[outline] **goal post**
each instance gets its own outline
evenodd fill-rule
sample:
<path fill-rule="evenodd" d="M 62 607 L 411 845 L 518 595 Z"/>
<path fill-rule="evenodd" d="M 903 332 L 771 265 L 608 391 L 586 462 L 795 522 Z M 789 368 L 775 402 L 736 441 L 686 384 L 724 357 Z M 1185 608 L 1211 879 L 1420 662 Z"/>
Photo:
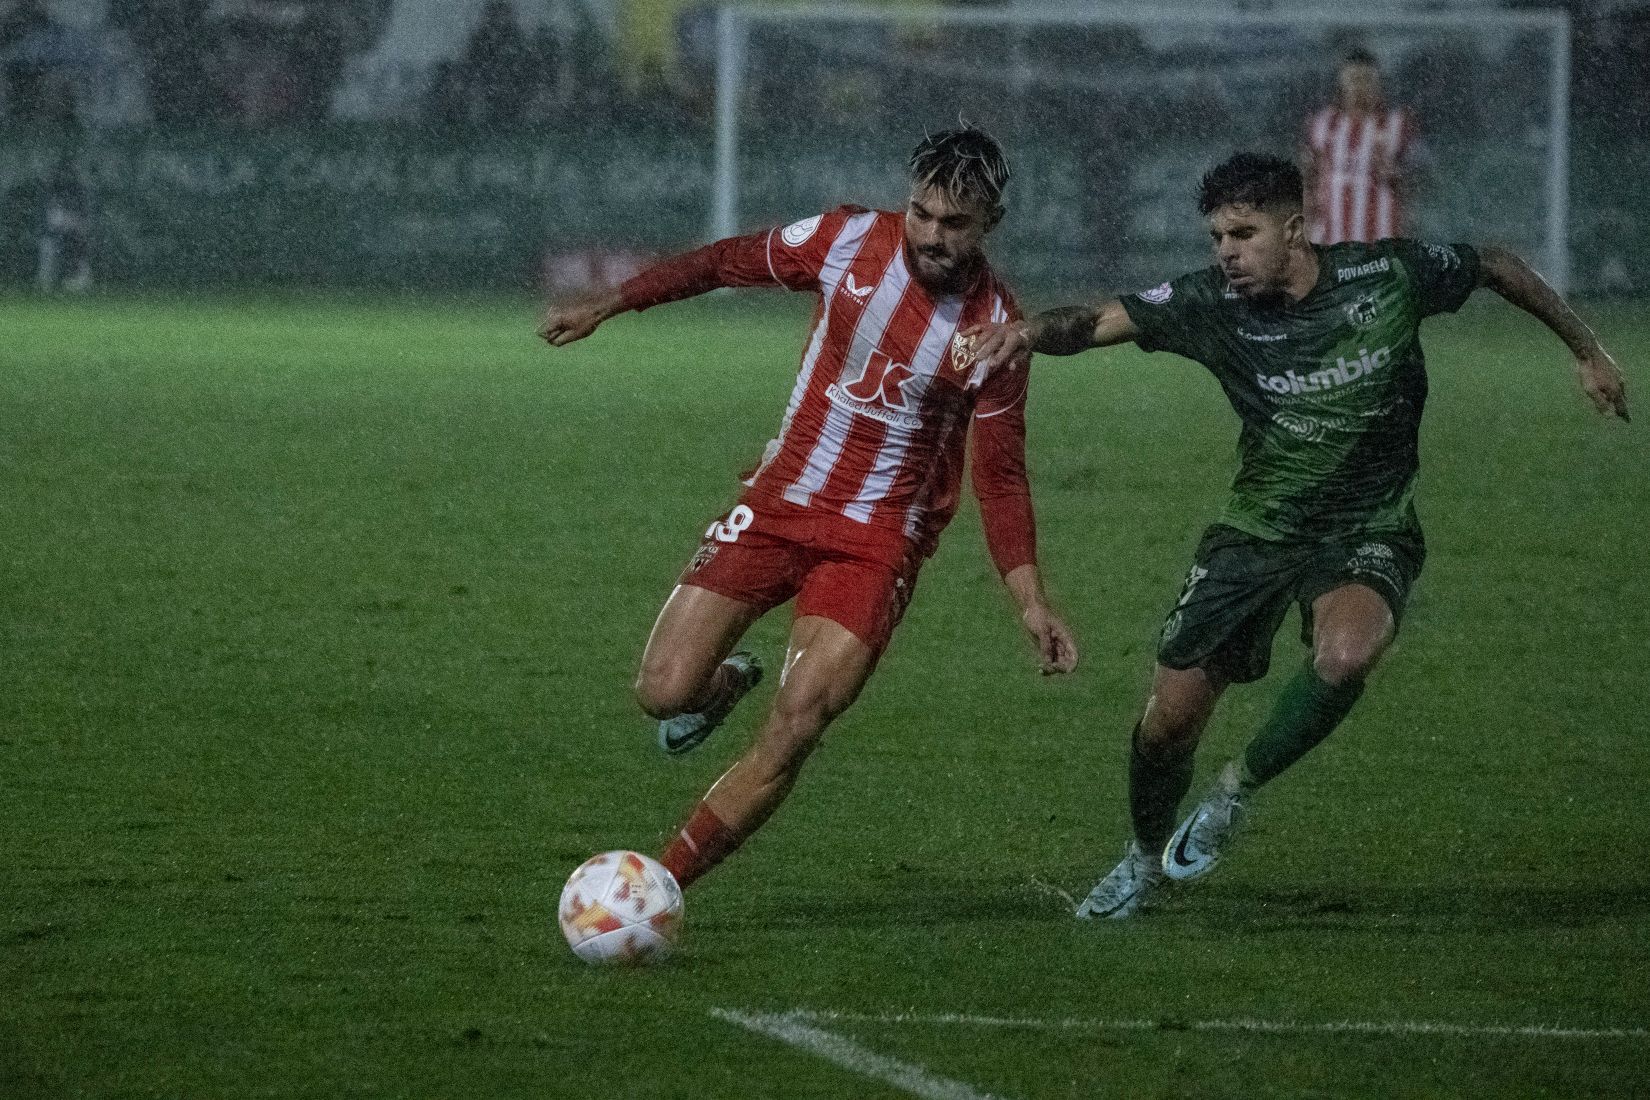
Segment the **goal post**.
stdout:
<path fill-rule="evenodd" d="M 1009 215 L 993 246 L 1011 276 L 1042 285 L 1094 290 L 1097 279 L 1121 286 L 1207 262 L 1191 198 L 1198 174 L 1234 150 L 1252 148 L 1294 157 L 1306 111 L 1327 101 L 1337 51 L 1352 45 L 1368 47 L 1381 61 L 1389 100 L 1411 107 L 1419 119 L 1424 149 L 1412 235 L 1503 243 L 1529 257 L 1561 291 L 1569 286 L 1570 18 L 1564 11 L 1481 9 L 1441 11 L 1296 9 L 1268 12 L 1139 7 L 785 6 L 737 2 L 718 9 L 715 58 L 715 151 L 708 231 L 717 238 L 809 214 L 834 201 L 902 205 L 902 158 L 917 135 L 970 119 L 1002 137 L 1015 167 Z"/>

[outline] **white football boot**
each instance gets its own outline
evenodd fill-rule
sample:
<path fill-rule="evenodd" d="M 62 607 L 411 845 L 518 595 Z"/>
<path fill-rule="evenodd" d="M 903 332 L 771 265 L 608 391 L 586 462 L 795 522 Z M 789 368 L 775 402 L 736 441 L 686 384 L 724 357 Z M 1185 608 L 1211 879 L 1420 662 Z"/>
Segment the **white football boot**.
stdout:
<path fill-rule="evenodd" d="M 752 653 L 741 651 L 732 654 L 721 663 L 735 670 L 734 688 L 721 705 L 703 712 L 682 714 L 660 721 L 658 727 L 658 742 L 662 750 L 671 755 L 679 755 L 697 748 L 725 720 L 736 704 L 760 682 L 763 672 L 760 660 Z"/>
<path fill-rule="evenodd" d="M 1213 870 L 1230 847 L 1246 816 L 1246 799 L 1241 790 L 1219 781 L 1170 838 L 1162 855 L 1163 872 L 1175 882 L 1187 882 L 1201 877 Z"/>
<path fill-rule="evenodd" d="M 1125 919 L 1134 915 L 1167 884 L 1162 869 L 1154 860 L 1144 855 L 1137 841 L 1131 840 L 1126 847 L 1122 861 L 1099 881 L 1075 911 L 1078 919 Z"/>

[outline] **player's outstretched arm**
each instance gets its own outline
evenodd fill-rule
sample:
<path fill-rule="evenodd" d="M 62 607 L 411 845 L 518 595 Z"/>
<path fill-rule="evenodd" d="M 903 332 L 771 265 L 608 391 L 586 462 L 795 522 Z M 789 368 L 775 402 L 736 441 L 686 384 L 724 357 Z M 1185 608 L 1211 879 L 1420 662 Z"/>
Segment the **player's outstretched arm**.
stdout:
<path fill-rule="evenodd" d="M 537 328 L 538 336 L 553 346 L 561 347 L 589 336 L 601 324 L 624 310 L 622 297 L 617 290 L 603 290 L 561 302 L 551 303 L 547 308 Z"/>
<path fill-rule="evenodd" d="M 1055 355 L 1072 355 L 1094 348 L 1110 346 L 1134 339 L 1140 334 L 1117 298 L 1097 305 L 1057 307 L 1040 313 L 1027 320 L 1002 324 L 983 324 L 971 326 L 961 333 L 971 343 L 975 361 L 993 371 L 1017 361 L 1031 352 Z"/>
<path fill-rule="evenodd" d="M 1487 246 L 1479 249 L 1481 282 L 1509 302 L 1540 320 L 1563 341 L 1575 357 L 1575 367 L 1580 385 L 1600 413 L 1629 420 L 1624 374 L 1592 330 L 1551 286 L 1519 256 L 1499 247 Z"/>
<path fill-rule="evenodd" d="M 623 312 L 645 310 L 655 306 L 688 298 L 722 287 L 778 285 L 793 289 L 815 289 L 818 270 L 807 262 L 816 254 L 800 251 L 783 239 L 777 244 L 771 240 L 778 230 L 725 239 L 653 263 L 613 290 L 596 292 L 550 305 L 540 323 L 537 334 L 553 346 L 562 346 L 590 335 L 604 321 Z M 783 281 L 780 273 L 790 273 L 791 281 Z"/>
<path fill-rule="evenodd" d="M 1065 674 L 1075 670 L 1079 659 L 1075 640 L 1069 628 L 1050 606 L 1044 591 L 1038 567 L 1034 564 L 1023 564 L 1004 575 L 1004 582 L 1020 610 L 1021 621 L 1036 646 L 1041 673 L 1045 675 Z"/>

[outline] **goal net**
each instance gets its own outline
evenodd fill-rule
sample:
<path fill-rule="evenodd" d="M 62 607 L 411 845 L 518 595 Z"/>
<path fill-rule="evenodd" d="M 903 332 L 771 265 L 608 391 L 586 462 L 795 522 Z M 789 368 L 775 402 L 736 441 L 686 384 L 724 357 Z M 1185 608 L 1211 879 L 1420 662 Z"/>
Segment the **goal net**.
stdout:
<path fill-rule="evenodd" d="M 1240 148 L 1296 157 L 1308 115 L 1330 100 L 1338 56 L 1356 46 L 1376 55 L 1389 102 L 1409 109 L 1422 137 L 1410 170 L 1410 236 L 1501 243 L 1529 258 L 1561 289 L 1568 283 L 1569 29 L 1565 13 L 1484 9 L 1422 13 L 1382 10 L 1378 2 L 1363 12 L 1126 9 L 805 7 L 731 6 L 719 11 L 715 37 L 717 147 L 709 231 L 719 236 L 802 217 L 844 200 L 893 209 L 904 205 L 904 158 L 921 134 L 967 120 L 988 128 L 1004 142 L 1014 167 L 1009 216 L 992 240 L 993 255 L 1011 279 L 1043 289 L 1091 292 L 1148 283 L 1209 262 L 1205 232 L 1193 205 L 1196 181 L 1207 168 Z"/>

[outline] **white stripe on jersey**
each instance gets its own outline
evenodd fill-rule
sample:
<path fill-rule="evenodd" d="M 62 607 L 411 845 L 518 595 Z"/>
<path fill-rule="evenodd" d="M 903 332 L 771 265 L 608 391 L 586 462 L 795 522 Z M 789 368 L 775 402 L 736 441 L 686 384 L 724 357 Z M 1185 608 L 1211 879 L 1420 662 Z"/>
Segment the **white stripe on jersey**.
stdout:
<path fill-rule="evenodd" d="M 1318 112 L 1313 118 L 1310 144 L 1314 155 L 1320 159 L 1324 157 L 1327 151 L 1327 145 L 1329 138 L 1328 129 L 1332 115 L 1330 110 L 1326 109 Z"/>
<path fill-rule="evenodd" d="M 943 362 L 959 325 L 965 299 L 959 296 L 946 299 L 935 309 L 910 363 L 913 377 L 904 388 L 908 400 L 918 409 Z M 849 518 L 868 523 L 877 500 L 885 496 L 908 456 L 911 433 L 907 430 L 890 429 L 886 433 L 871 468 L 854 500 L 842 511 Z"/>
<path fill-rule="evenodd" d="M 1337 112 L 1330 152 L 1331 179 L 1328 227 L 1329 239 L 1333 241 L 1344 240 L 1346 229 L 1344 213 L 1345 209 L 1344 191 L 1347 185 L 1344 169 L 1349 153 L 1348 146 L 1352 119 L 1348 114 Z"/>
<path fill-rule="evenodd" d="M 848 217 L 829 249 L 819 276 L 823 307 L 803 357 L 803 362 L 781 423 L 778 435 L 765 448 L 763 461 L 747 483 L 752 485 L 781 450 L 795 414 L 806 393 L 821 351 L 831 318 L 836 289 L 878 218 L 874 211 Z M 770 251 L 772 235 L 770 231 L 769 243 Z"/>
<path fill-rule="evenodd" d="M 1375 225 L 1369 239 L 1376 240 L 1397 235 L 1399 228 L 1396 224 L 1394 186 L 1391 180 L 1377 177 L 1375 184 L 1376 198 Z M 1385 130 L 1382 136 L 1382 163 L 1397 170 L 1403 133 L 1403 116 L 1401 110 L 1394 108 L 1387 113 Z"/>
<path fill-rule="evenodd" d="M 993 294 L 990 318 L 993 323 L 1006 323 L 1009 318 L 1001 296 Z M 970 388 L 981 388 L 986 381 L 987 371 L 984 363 L 977 363 L 974 368 L 966 385 Z"/>
<path fill-rule="evenodd" d="M 1375 155 L 1379 158 L 1372 166 L 1370 187 L 1372 191 L 1373 203 L 1372 221 L 1365 224 L 1364 228 L 1367 232 L 1360 234 L 1360 239 L 1377 240 L 1393 235 L 1391 228 L 1393 218 L 1392 191 L 1388 183 L 1380 174 L 1380 166 L 1390 159 L 1395 141 L 1396 118 L 1389 116 L 1386 126 L 1381 128 L 1376 145 Z"/>
<path fill-rule="evenodd" d="M 1355 170 L 1348 178 L 1347 184 L 1352 191 L 1352 204 L 1349 222 L 1343 238 L 1363 239 L 1366 234 L 1375 163 L 1382 126 L 1378 117 L 1366 114 L 1360 119 L 1358 147 L 1347 167 Z"/>
<path fill-rule="evenodd" d="M 910 278 L 903 260 L 903 247 L 896 247 L 887 268 L 878 280 L 876 290 L 858 322 L 840 373 L 840 380 L 862 375 L 904 297 Z M 822 490 L 840 455 L 857 415 L 832 402 L 818 439 L 799 477 L 783 491 L 784 500 L 800 506 L 808 506 L 813 494 Z"/>

